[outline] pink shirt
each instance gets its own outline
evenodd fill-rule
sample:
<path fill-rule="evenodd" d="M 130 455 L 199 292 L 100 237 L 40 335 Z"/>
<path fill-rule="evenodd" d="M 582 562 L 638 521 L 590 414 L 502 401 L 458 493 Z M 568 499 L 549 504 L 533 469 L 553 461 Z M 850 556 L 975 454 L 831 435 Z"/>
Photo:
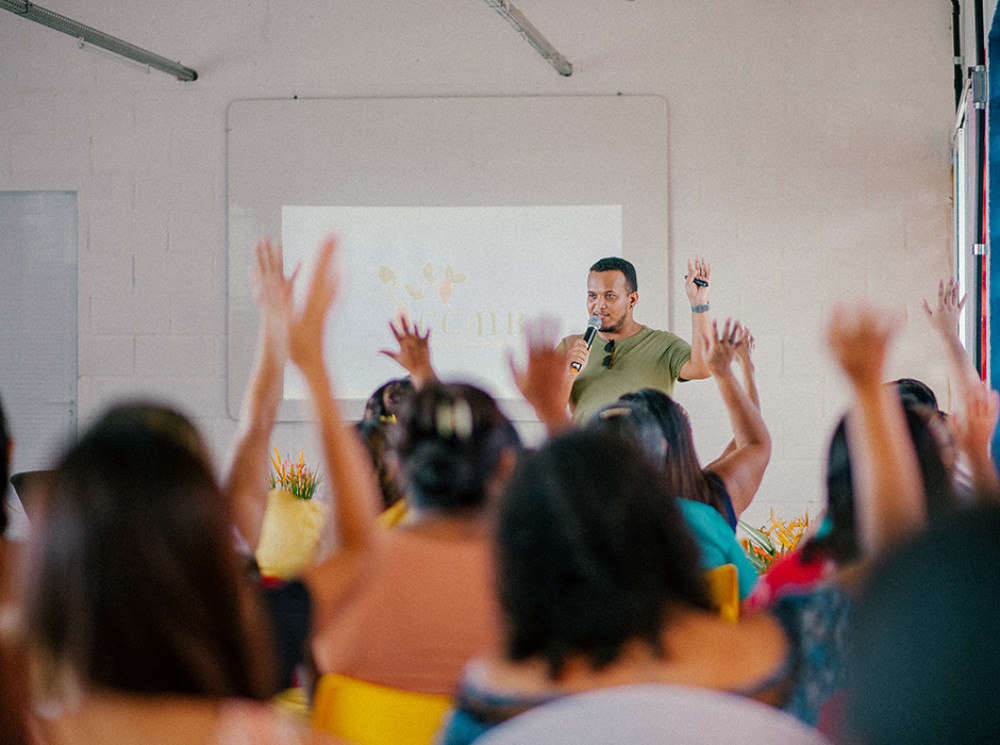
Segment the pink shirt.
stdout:
<path fill-rule="evenodd" d="M 451 695 L 455 691 L 464 665 L 472 656 L 495 648 L 500 639 L 499 611 L 495 597 L 491 548 L 486 536 L 442 539 L 400 529 L 382 533 L 371 570 L 361 580 L 341 612 L 314 635 L 313 654 L 319 673 L 335 672 L 392 687 L 419 692 Z"/>

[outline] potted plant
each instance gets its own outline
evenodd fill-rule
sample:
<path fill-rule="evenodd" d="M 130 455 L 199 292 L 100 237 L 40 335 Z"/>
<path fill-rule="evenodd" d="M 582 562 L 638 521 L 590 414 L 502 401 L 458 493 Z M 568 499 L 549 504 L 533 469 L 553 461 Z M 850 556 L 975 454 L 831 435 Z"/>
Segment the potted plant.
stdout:
<path fill-rule="evenodd" d="M 297 462 L 286 457 L 283 461 L 276 447 L 271 460 L 272 470 L 269 476 L 269 493 L 256 556 L 263 577 L 286 580 L 299 576 L 314 560 L 321 533 L 330 507 L 314 497 L 320 481 L 317 473 L 306 465 L 301 451 Z"/>

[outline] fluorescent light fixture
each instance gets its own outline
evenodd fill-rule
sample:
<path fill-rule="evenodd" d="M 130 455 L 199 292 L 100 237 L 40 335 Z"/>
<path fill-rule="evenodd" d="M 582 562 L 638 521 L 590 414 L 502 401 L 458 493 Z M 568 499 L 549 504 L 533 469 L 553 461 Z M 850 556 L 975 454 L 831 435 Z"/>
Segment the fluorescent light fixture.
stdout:
<path fill-rule="evenodd" d="M 547 40 L 526 18 L 522 12 L 507 0 L 486 0 L 487 4 L 492 8 L 512 26 L 562 75 L 567 77 L 571 75 L 573 70 L 572 64 L 553 47 Z"/>
<path fill-rule="evenodd" d="M 174 76 L 180 81 L 193 81 L 197 79 L 196 71 L 98 30 L 80 23 L 24 0 L 0 0 L 0 8 L 72 36 L 76 39 L 79 47 L 84 49 L 86 45 L 97 47 L 145 66 L 153 68 Z"/>

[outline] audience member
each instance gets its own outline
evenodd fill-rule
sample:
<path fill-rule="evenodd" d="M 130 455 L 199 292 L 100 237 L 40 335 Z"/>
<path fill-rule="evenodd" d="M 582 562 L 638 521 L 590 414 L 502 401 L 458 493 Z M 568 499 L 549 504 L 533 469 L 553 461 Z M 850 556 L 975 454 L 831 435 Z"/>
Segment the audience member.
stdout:
<path fill-rule="evenodd" d="M 279 251 L 263 241 L 258 247 L 263 327 L 275 330 L 261 342 L 281 365 L 268 365 L 252 386 L 248 431 L 269 431 L 273 424 L 272 407 L 259 404 L 279 395 L 283 348 L 303 373 L 314 405 L 337 514 L 338 549 L 271 600 L 284 619 L 300 618 L 287 632 L 293 638 L 311 627 L 312 658 L 319 673 L 338 672 L 393 687 L 431 693 L 451 693 L 467 658 L 498 639 L 496 602 L 492 590 L 492 564 L 487 533 L 487 508 L 512 468 L 517 442 L 515 431 L 487 394 L 471 386 L 425 381 L 399 418 L 402 474 L 413 502 L 411 518 L 397 530 L 376 532 L 377 486 L 357 435 L 340 414 L 322 356 L 323 327 L 337 293 L 338 275 L 333 265 L 334 241 L 327 241 L 321 249 L 304 308 L 298 315 L 291 308 L 290 280 L 283 277 Z M 258 505 L 241 513 L 254 518 L 242 527 L 250 537 L 258 534 L 262 488 L 255 482 L 241 491 L 238 498 Z M 267 441 L 243 440 L 240 461 L 266 458 Z"/>
<path fill-rule="evenodd" d="M 829 445 L 826 470 L 826 510 L 818 529 L 804 540 L 802 545 L 775 563 L 766 574 L 761 576 L 753 593 L 743 607 L 749 611 L 766 607 L 784 594 L 797 594 L 806 592 L 817 584 L 834 578 L 840 568 L 849 566 L 863 556 L 856 529 L 855 500 L 855 481 L 852 475 L 851 453 L 848 444 L 847 415 L 837 425 Z M 947 432 L 934 410 L 922 405 L 905 405 L 907 435 L 916 451 L 926 497 L 928 502 L 925 508 L 930 515 L 942 515 L 956 508 L 951 472 L 943 457 L 943 449 L 948 446 Z"/>
<path fill-rule="evenodd" d="M 401 378 L 388 381 L 373 392 L 367 401 L 362 420 L 356 423 L 356 428 L 368 451 L 379 482 L 383 510 L 387 510 L 395 505 L 402 507 L 405 491 L 400 478 L 397 459 L 394 452 L 395 442 L 398 438 L 398 416 L 408 398 L 414 395 L 416 389 L 410 378 Z M 406 513 L 400 509 L 400 516 Z"/>
<path fill-rule="evenodd" d="M 1000 742 L 1000 698 L 996 694 L 1000 681 L 1000 616 L 997 612 L 997 589 L 1000 585 L 1000 506 L 990 505 L 955 516 L 899 548 L 872 569 L 858 600 L 848 638 L 848 682 L 845 711 L 845 741 L 860 745 L 968 745 Z"/>
<path fill-rule="evenodd" d="M 748 345 L 747 331 L 739 324 L 727 319 L 721 333 L 714 321 L 708 334 L 697 341 L 704 346 L 703 356 L 719 389 L 733 429 L 734 439 L 719 458 L 702 468 L 695 451 L 690 420 L 685 410 L 672 399 L 655 390 L 645 389 L 622 396 L 623 401 L 635 400 L 643 402 L 659 421 L 667 441 L 665 470 L 668 486 L 674 494 L 715 507 L 735 532 L 739 515 L 748 507 L 757 491 L 770 458 L 771 440 L 759 408 L 740 384 L 732 370 L 732 364 L 737 348 Z"/>
<path fill-rule="evenodd" d="M 687 528 L 695 539 L 699 550 L 700 568 L 705 571 L 727 564 L 733 564 L 737 572 L 738 595 L 741 600 L 748 596 L 756 583 L 758 574 L 732 530 L 723 517 L 712 507 L 703 503 L 671 495 L 676 501 Z M 663 469 L 666 442 L 659 424 L 640 401 L 623 401 L 600 410 L 586 427 L 590 429 L 609 432 L 635 443 L 659 471 Z"/>
<path fill-rule="evenodd" d="M 687 498 L 687 493 L 676 491 L 687 483 L 669 470 L 683 467 L 684 460 L 676 455 L 678 438 L 667 439 L 676 428 L 660 426 L 662 421 L 670 421 L 662 412 L 683 410 L 664 394 L 647 388 L 636 394 L 625 395 L 620 401 L 601 410 L 588 426 L 617 431 L 637 441 L 663 475 L 669 492 L 678 497 L 677 502 L 686 523 L 699 544 L 702 569 L 708 569 L 729 563 L 736 565 L 740 599 L 746 598 L 759 576 L 734 536 L 733 527 L 713 505 Z M 709 367 L 724 376 L 729 365 L 732 329 L 726 329 L 720 339 L 714 325 L 705 357 Z M 759 458 L 761 454 L 743 442 L 741 436 L 739 444 L 727 450 L 731 466 L 741 458 Z M 657 417 L 649 409 L 654 405 L 661 416 Z M 688 431 L 687 444 L 693 454 Z"/>
<path fill-rule="evenodd" d="M 513 428 L 486 393 L 469 385 L 432 383 L 419 390 L 401 418 L 400 459 L 411 502 L 410 518 L 395 530 L 380 534 L 363 582 L 327 624 L 317 628 L 312 648 L 318 670 L 339 672 L 388 686 L 429 693 L 451 693 L 457 682 L 463 665 L 473 654 L 496 643 L 499 637 L 498 610 L 494 601 L 487 514 L 511 467 L 517 440 Z"/>
<path fill-rule="evenodd" d="M 979 373 L 961 342 L 958 326 L 966 298 L 960 295 L 958 282 L 951 277 L 939 282 L 937 303 L 933 310 L 925 298 L 923 306 L 929 321 L 937 333 L 944 349 L 950 375 L 958 395 L 957 415 L 949 418 L 960 456 L 956 464 L 956 481 L 961 486 L 967 486 L 972 494 L 974 502 L 990 502 L 1000 500 L 1000 480 L 991 454 L 992 434 L 1000 407 L 1000 395 L 981 380 Z M 989 440 L 983 437 L 982 427 L 989 427 Z"/>
<path fill-rule="evenodd" d="M 457 708 L 441 741 L 450 745 L 469 742 L 491 726 L 529 708 L 575 693 L 631 683 L 666 683 L 754 694 L 777 702 L 784 674 L 786 643 L 780 624 L 760 616 L 734 627 L 711 610 L 698 560 L 698 549 L 660 472 L 634 443 L 607 432 L 585 429 L 562 434 L 522 460 L 501 501 L 496 531 L 499 591 L 505 625 L 504 647 L 500 653 L 478 659 L 468 667 L 459 692 Z M 614 455 L 596 462 L 601 453 Z"/>
<path fill-rule="evenodd" d="M 267 743 L 308 742 L 312 736 L 279 717 L 265 702 L 276 690 L 266 625 L 255 604 L 231 540 L 232 513 L 212 473 L 201 438 L 190 422 L 177 412 L 150 403 L 119 404 L 103 415 L 63 457 L 51 479 L 39 520 L 32 524 L 24 589 L 25 625 L 44 740 L 48 743 L 224 743 L 248 738 Z"/>

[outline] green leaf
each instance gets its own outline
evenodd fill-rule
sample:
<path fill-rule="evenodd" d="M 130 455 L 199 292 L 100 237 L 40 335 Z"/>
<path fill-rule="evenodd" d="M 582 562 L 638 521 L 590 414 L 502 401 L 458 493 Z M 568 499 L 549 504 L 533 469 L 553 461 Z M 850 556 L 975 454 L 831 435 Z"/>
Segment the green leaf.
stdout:
<path fill-rule="evenodd" d="M 416 300 L 420 300 L 424 299 L 423 292 L 415 289 L 410 283 L 405 283 L 405 289 L 408 294 L 412 299 Z"/>
<path fill-rule="evenodd" d="M 760 557 L 751 552 L 747 552 L 747 558 L 758 574 L 763 574 L 766 568 L 765 563 L 760 558 Z"/>
<path fill-rule="evenodd" d="M 431 263 L 427 263 L 423 269 L 423 275 L 427 282 L 432 284 L 436 283 L 434 275 L 433 268 Z"/>
<path fill-rule="evenodd" d="M 751 543 L 756 545 L 769 553 L 774 554 L 775 550 L 773 544 L 768 536 L 760 530 L 753 527 L 740 519 L 738 523 L 739 527 L 743 529 L 747 535 Z"/>
<path fill-rule="evenodd" d="M 379 275 L 380 281 L 384 283 L 395 282 L 396 278 L 395 273 L 389 267 L 382 265 L 379 269 Z"/>

